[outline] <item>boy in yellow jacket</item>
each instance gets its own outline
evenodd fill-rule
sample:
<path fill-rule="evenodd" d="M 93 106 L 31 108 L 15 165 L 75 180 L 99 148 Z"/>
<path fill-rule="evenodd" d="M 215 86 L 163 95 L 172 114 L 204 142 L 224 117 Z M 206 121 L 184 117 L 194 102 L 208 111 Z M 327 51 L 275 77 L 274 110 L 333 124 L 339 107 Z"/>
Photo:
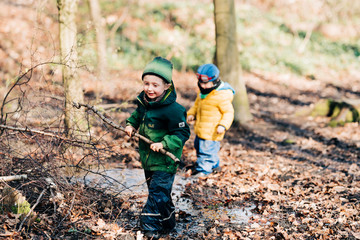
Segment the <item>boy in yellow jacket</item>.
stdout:
<path fill-rule="evenodd" d="M 227 83 L 222 81 L 219 77 L 220 71 L 214 64 L 204 64 L 198 68 L 197 75 L 200 92 L 196 99 L 194 104 L 189 110 L 187 120 L 189 122 L 195 121 L 194 127 L 196 136 L 194 142 L 194 146 L 196 150 L 197 160 L 194 168 L 192 174 L 198 176 L 204 176 L 220 170 L 220 160 L 218 154 L 220 147 L 220 142 L 224 137 L 225 131 L 229 129 L 234 119 L 234 109 L 232 104 L 233 96 L 235 93 L 234 89 Z"/>

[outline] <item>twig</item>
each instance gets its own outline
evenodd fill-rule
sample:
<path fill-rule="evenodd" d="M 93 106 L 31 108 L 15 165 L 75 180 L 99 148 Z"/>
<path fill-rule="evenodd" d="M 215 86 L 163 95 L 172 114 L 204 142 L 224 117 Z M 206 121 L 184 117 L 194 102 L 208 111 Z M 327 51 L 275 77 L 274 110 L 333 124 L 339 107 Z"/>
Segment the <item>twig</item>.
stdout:
<path fill-rule="evenodd" d="M 4 98 L 3 99 L 0 110 L 0 123 L 5 123 L 7 115 L 6 113 L 5 115 L 5 119 L 4 116 L 4 108 L 7 103 L 7 99 L 10 95 L 10 94 L 14 89 L 17 85 L 18 86 L 25 84 L 29 82 L 32 76 L 34 70 L 39 67 L 43 65 L 52 64 L 64 65 L 65 64 L 54 62 L 43 62 L 45 63 L 40 63 L 32 67 L 26 71 L 16 79 L 16 80 L 12 85 L 7 93 L 6 93 Z M 21 83 L 20 81 L 25 77 L 29 74 L 29 75 L 31 75 L 26 78 L 28 79 Z"/>
<path fill-rule="evenodd" d="M 110 42 L 110 46 L 112 50 L 115 50 L 114 44 L 114 40 L 116 32 L 120 26 L 124 23 L 128 14 L 128 10 L 127 7 L 126 7 L 122 14 L 115 23 L 113 27 L 110 30 L 109 36 Z"/>
<path fill-rule="evenodd" d="M 89 169 L 87 169 L 77 165 L 67 165 L 63 167 L 71 168 L 70 167 L 78 168 L 84 171 L 86 171 L 93 174 L 98 175 L 99 175 L 104 178 L 106 179 L 110 179 L 115 182 L 119 184 L 120 185 L 122 185 L 125 189 L 125 190 L 130 188 L 125 186 L 125 185 L 114 178 L 111 177 L 105 174 L 99 173 L 101 172 L 96 172 Z"/>
<path fill-rule="evenodd" d="M 128 102 L 120 104 L 116 103 L 106 104 L 102 104 L 96 105 L 96 108 L 99 109 L 105 110 L 120 109 L 128 107 L 130 107 L 135 104 L 127 103 Z"/>
<path fill-rule="evenodd" d="M 301 43 L 298 49 L 298 52 L 302 54 L 304 51 L 306 46 L 310 40 L 312 34 L 314 29 L 315 29 L 315 26 L 312 27 L 306 31 L 306 33 L 305 37 Z"/>
<path fill-rule="evenodd" d="M 71 204 L 71 205 L 68 212 L 62 219 L 58 224 L 56 228 L 57 230 L 59 227 L 62 223 L 67 217 L 71 212 L 71 211 L 73 207 L 76 195 L 75 191 L 74 194 Z"/>
<path fill-rule="evenodd" d="M 124 132 L 125 132 L 125 128 L 117 124 L 116 124 L 111 120 L 107 118 L 101 113 L 93 106 L 87 104 L 77 103 L 73 102 L 73 106 L 79 109 L 79 108 L 84 107 L 92 111 L 96 114 L 105 122 L 116 129 L 120 130 Z M 169 157 L 176 162 L 180 162 L 180 160 L 173 154 L 169 152 L 164 149 L 160 149 L 160 152 L 165 155 Z M 134 133 L 134 136 L 137 137 L 142 140 L 149 144 L 155 143 L 154 142 L 143 136 L 137 133 Z"/>
<path fill-rule="evenodd" d="M 55 200 L 55 196 L 53 192 L 52 188 L 50 188 L 50 192 L 52 201 L 54 206 L 54 211 L 53 215 L 55 215 L 57 211 L 56 201 Z"/>
<path fill-rule="evenodd" d="M 34 205 L 27 214 L 21 223 L 18 229 L 19 233 L 21 230 L 23 225 L 26 220 L 30 215 L 38 204 L 39 204 L 40 200 L 44 194 L 47 189 L 45 188 L 41 193 L 38 198 L 35 204 Z"/>
<path fill-rule="evenodd" d="M 27 175 L 25 173 L 24 175 L 20 175 L 8 176 L 2 176 L 0 177 L 0 181 L 5 181 L 5 182 L 9 181 L 18 180 L 27 179 Z"/>

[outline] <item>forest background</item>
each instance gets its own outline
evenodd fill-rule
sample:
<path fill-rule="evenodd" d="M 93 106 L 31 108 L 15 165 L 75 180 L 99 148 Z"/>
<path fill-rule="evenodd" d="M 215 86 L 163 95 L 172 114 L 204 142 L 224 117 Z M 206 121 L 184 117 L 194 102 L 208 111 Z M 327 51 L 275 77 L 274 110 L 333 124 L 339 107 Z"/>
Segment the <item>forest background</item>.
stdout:
<path fill-rule="evenodd" d="M 245 124 L 232 127 L 222 145 L 223 172 L 187 185 L 183 197 L 191 199 L 198 208 L 240 207 L 251 203 L 256 205 L 253 218 L 243 225 L 233 225 L 226 214 L 211 218 L 202 216 L 201 220 L 191 220 L 189 224 L 203 221 L 208 223 L 196 232 L 186 231 L 186 223 L 173 238 L 194 239 L 214 239 L 222 237 L 229 239 L 329 239 L 360 239 L 359 199 L 360 145 L 359 115 L 360 67 L 360 2 L 347 0 L 252 0 L 235 0 L 237 41 L 241 79 L 245 81 L 253 119 Z M 115 168 L 139 168 L 136 139 L 127 139 L 122 132 L 106 124 L 95 114 L 89 111 L 83 116 L 90 130 L 85 139 L 71 138 L 65 134 L 64 118 L 64 89 L 62 69 L 66 64 L 61 63 L 58 9 L 56 1 L 4 1 L 0 2 L 0 93 L 1 99 L 0 176 L 28 175 L 26 180 L 1 182 L 1 236 L 11 238 L 94 238 L 98 236 L 105 238 L 139 238 L 136 227 L 129 227 L 127 222 L 135 221 L 134 208 L 141 207 L 141 202 L 132 202 L 117 189 L 116 194 L 105 191 L 101 186 L 81 183 L 75 180 L 85 172 L 99 175 L 107 180 L 103 169 Z M 75 20 L 77 28 L 77 80 L 84 94 L 84 103 L 94 106 L 108 118 L 121 125 L 135 108 L 134 99 L 141 90 L 141 75 L 143 67 L 156 56 L 166 57 L 174 63 L 174 80 L 178 95 L 178 101 L 188 109 L 196 97 L 197 86 L 194 72 L 199 65 L 213 61 L 216 48 L 213 1 L 207 0 L 189 1 L 143 0 L 114 1 L 98 0 L 101 19 L 92 16 L 91 1 L 79 1 Z M 192 136 L 185 147 L 179 175 L 185 175 L 184 169 L 195 161 Z M 100 23 L 106 43 L 106 63 L 100 64 L 96 25 Z M 189 221 L 188 213 L 179 211 L 177 216 L 180 223 Z"/>

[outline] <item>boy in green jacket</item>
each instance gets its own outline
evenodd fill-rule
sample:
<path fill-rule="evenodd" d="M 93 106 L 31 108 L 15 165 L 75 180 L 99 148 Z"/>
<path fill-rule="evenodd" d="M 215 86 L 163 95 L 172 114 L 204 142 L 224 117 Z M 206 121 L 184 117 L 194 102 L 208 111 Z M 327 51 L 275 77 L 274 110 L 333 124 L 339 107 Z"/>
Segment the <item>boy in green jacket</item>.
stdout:
<path fill-rule="evenodd" d="M 139 146 L 140 160 L 145 173 L 149 195 L 140 217 L 140 226 L 147 237 L 158 237 L 162 233 L 170 232 L 175 226 L 175 207 L 171 198 L 171 191 L 178 165 L 169 157 L 160 153 L 160 149 L 164 149 L 172 153 L 180 159 L 185 142 L 190 138 L 190 129 L 186 121 L 186 112 L 185 108 L 176 102 L 176 94 L 174 85 L 172 79 L 173 64 L 165 58 L 157 57 L 146 66 L 142 75 L 143 85 L 143 91 L 138 95 L 137 100 L 138 107 L 126 121 L 126 126 L 125 131 L 131 137 L 136 130 L 142 135 L 155 142 L 151 145 L 139 139 Z"/>

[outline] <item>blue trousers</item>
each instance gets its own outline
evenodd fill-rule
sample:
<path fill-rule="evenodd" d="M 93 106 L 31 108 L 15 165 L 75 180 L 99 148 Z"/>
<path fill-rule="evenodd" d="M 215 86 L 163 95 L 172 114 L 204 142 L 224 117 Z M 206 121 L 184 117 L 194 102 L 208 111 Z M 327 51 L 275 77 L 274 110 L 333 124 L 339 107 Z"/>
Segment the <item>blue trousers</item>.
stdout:
<path fill-rule="evenodd" d="M 195 146 L 197 156 L 197 160 L 195 168 L 196 171 L 205 173 L 206 174 L 210 174 L 214 168 L 218 167 L 220 163 L 220 159 L 219 158 L 218 153 L 220 149 L 220 141 L 216 141 L 206 140 L 200 138 L 196 136 L 195 139 L 194 144 L 194 148 Z"/>
<path fill-rule="evenodd" d="M 175 207 L 172 201 L 171 194 L 173 182 L 174 182 L 175 174 L 159 171 L 145 171 L 145 175 L 149 192 L 148 196 L 147 201 L 142 211 L 140 218 L 140 226 L 143 231 L 153 231 L 158 232 L 162 231 L 166 232 L 170 231 L 174 228 L 176 224 L 175 215 Z"/>

